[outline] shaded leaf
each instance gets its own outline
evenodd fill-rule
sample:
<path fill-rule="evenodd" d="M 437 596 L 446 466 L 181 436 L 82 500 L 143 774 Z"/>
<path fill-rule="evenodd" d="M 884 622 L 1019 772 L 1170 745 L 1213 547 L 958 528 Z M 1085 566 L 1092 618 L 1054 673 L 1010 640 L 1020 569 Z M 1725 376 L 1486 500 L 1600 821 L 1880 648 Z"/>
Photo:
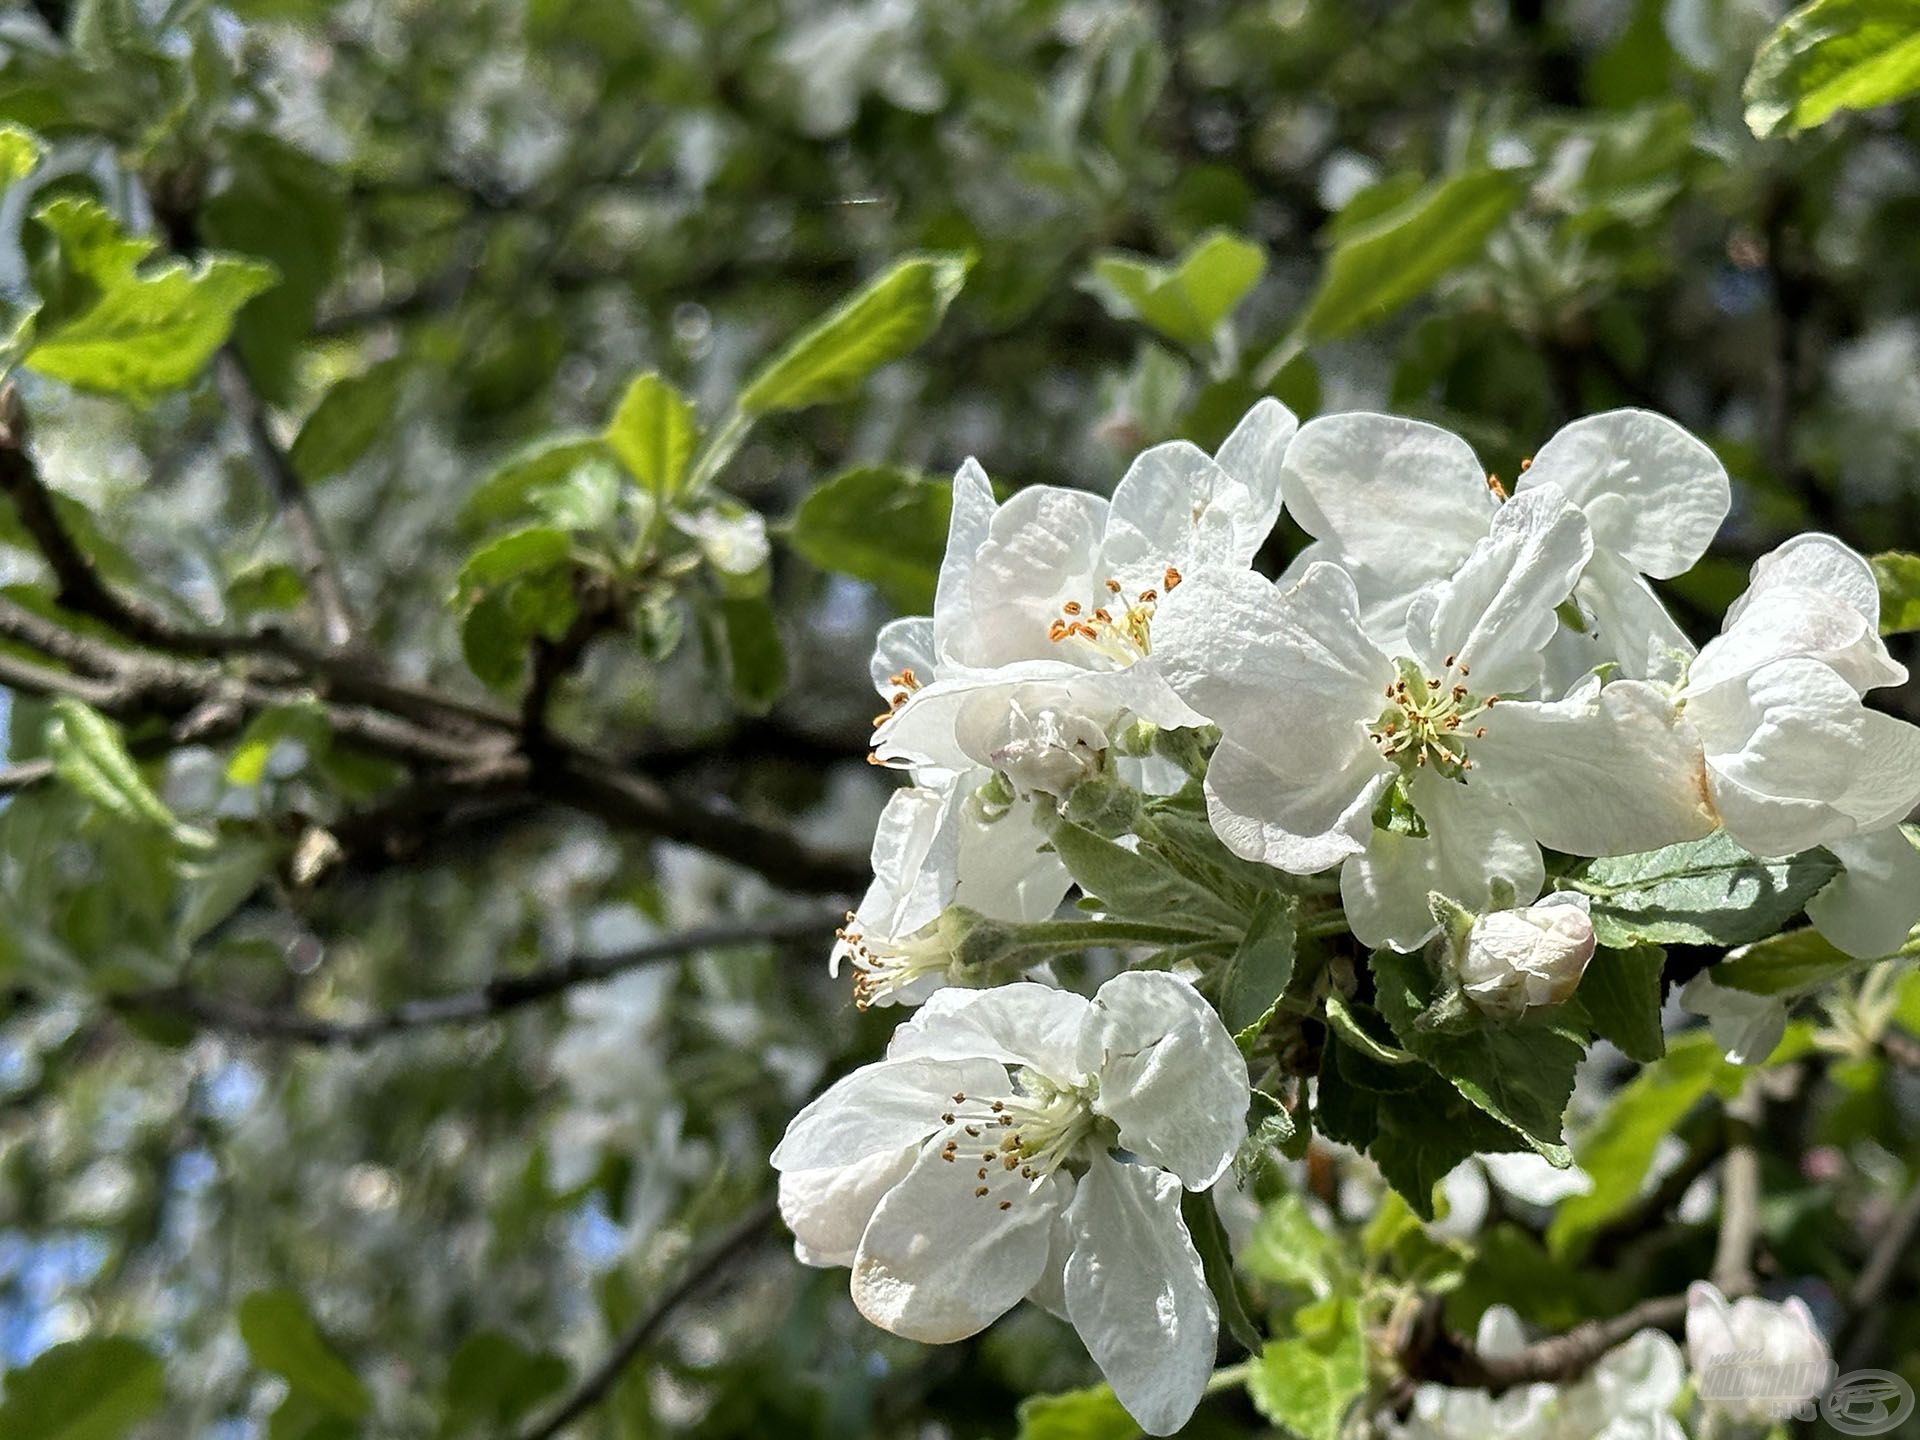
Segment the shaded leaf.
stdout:
<path fill-rule="evenodd" d="M 1256 1033 L 1276 1007 L 1293 973 L 1296 941 L 1294 899 L 1279 893 L 1262 896 L 1247 924 L 1244 938 L 1219 974 L 1218 1007 L 1226 1028 L 1237 1037 L 1251 1030 Z"/>
<path fill-rule="evenodd" d="M 1661 977 L 1666 953 L 1658 946 L 1646 945 L 1627 950 L 1597 949 L 1581 979 L 1576 997 L 1599 1036 L 1609 1040 L 1630 1058 L 1646 1064 L 1656 1060 L 1666 1051 L 1660 1018 L 1662 1000 Z"/>
<path fill-rule="evenodd" d="M 372 1407 L 371 1394 L 320 1331 L 301 1298 L 289 1289 L 251 1293 L 241 1303 L 238 1313 L 239 1330 L 254 1364 L 283 1378 L 291 1388 L 334 1414 L 350 1420 L 363 1419 Z"/>
<path fill-rule="evenodd" d="M 303 480 L 312 485 L 341 473 L 358 461 L 392 424 L 403 371 L 402 362 L 396 359 L 377 364 L 361 375 L 342 380 L 329 389 L 302 426 L 290 450 L 290 460 Z"/>
<path fill-rule="evenodd" d="M 35 1440 L 118 1440 L 160 1409 L 164 1401 L 164 1372 L 161 1360 L 142 1344 L 127 1338 L 108 1336 L 75 1340 L 52 1347 L 29 1363 L 6 1372 L 4 1402 L 0 1404 L 0 1435 Z"/>
<path fill-rule="evenodd" d="M 1756 994 L 1792 997 L 1808 994 L 1835 980 L 1878 963 L 1875 959 L 1860 959 L 1843 952 L 1822 937 L 1817 930 L 1809 927 L 1792 930 L 1736 949 L 1710 971 L 1715 983 Z"/>
<path fill-rule="evenodd" d="M 1839 872 L 1839 865 L 1827 851 L 1814 849 L 1792 857 L 1759 858 L 1742 849 L 1720 830 L 1709 836 L 1641 854 L 1591 860 L 1567 885 L 1593 898 L 1591 913 L 1597 939 L 1602 946 L 1624 949 L 1643 943 L 1738 945 L 1770 934 L 1799 912 L 1809 899 Z"/>
<path fill-rule="evenodd" d="M 791 518 L 785 535 L 794 549 L 817 567 L 871 583 L 902 613 L 928 613 L 945 549 L 952 488 L 900 467 L 876 466 L 843 471 L 807 495 Z"/>
<path fill-rule="evenodd" d="M 750 713 L 765 712 L 785 689 L 787 678 L 786 656 L 774 612 L 765 593 L 722 596 L 716 601 L 725 641 L 729 680 L 736 705 Z"/>

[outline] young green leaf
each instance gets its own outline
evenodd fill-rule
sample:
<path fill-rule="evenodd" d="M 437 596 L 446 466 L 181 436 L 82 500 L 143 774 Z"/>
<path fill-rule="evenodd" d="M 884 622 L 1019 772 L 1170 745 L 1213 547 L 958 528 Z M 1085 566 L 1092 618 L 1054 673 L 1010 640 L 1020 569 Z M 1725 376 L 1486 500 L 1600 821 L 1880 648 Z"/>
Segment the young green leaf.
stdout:
<path fill-rule="evenodd" d="M 0 1403 L 0 1435 L 38 1440 L 120 1440 L 161 1408 L 166 1394 L 163 1363 L 145 1345 L 117 1335 L 76 1339 L 50 1348 L 31 1362 L 6 1372 L 4 1401 Z"/>
<path fill-rule="evenodd" d="M 1244 938 L 1219 974 L 1218 1003 L 1222 1021 L 1236 1037 L 1257 1029 L 1272 1015 L 1293 973 L 1296 946 L 1295 901 L 1287 895 L 1271 893 L 1262 897 L 1248 921 Z"/>
<path fill-rule="evenodd" d="M 283 1378 L 291 1388 L 333 1413 L 349 1420 L 360 1420 L 371 1410 L 372 1397 L 364 1384 L 323 1335 L 298 1294 L 288 1290 L 254 1292 L 242 1301 L 238 1313 L 239 1330 L 254 1364 Z"/>
<path fill-rule="evenodd" d="M 1257 1280 L 1293 1287 L 1319 1300 L 1344 1291 L 1351 1285 L 1351 1263 L 1336 1238 L 1316 1224 L 1300 1197 L 1289 1191 L 1277 1196 L 1264 1207 L 1237 1261 L 1241 1269 Z"/>
<path fill-rule="evenodd" d="M 1191 347 L 1210 345 L 1221 322 L 1234 310 L 1258 282 L 1265 269 L 1265 254 L 1255 243 L 1223 231 L 1213 231 L 1195 241 L 1171 266 L 1121 252 L 1109 251 L 1096 255 L 1084 284 L 1117 319 L 1138 319 L 1167 338 Z"/>
<path fill-rule="evenodd" d="M 1809 994 L 1838 979 L 1880 963 L 1873 959 L 1860 959 L 1842 952 L 1810 927 L 1793 930 L 1737 948 L 1711 970 L 1714 983 L 1756 994 L 1793 997 Z M 1912 953 L 1911 945 L 1901 953 Z"/>
<path fill-rule="evenodd" d="M 1438 181 L 1362 226 L 1343 234 L 1329 257 L 1320 286 L 1296 328 L 1304 340 L 1332 339 L 1376 323 L 1424 292 L 1451 271 L 1481 255 L 1487 237 L 1505 220 L 1523 194 L 1523 178 L 1508 172 L 1478 169 Z"/>
<path fill-rule="evenodd" d="M 1790 13 L 1760 47 L 1743 88 L 1746 124 L 1757 137 L 1766 138 L 1818 126 L 1841 110 L 1863 110 L 1890 103 L 1920 91 L 1920 4 L 1915 0 L 1814 0 Z"/>
<path fill-rule="evenodd" d="M 538 512 L 538 498 L 545 492 L 565 484 L 572 475 L 584 468 L 610 465 L 615 457 L 602 436 L 569 436 L 536 443 L 505 461 L 470 493 L 460 509 L 459 521 L 472 531 L 513 520 L 525 520 Z"/>
<path fill-rule="evenodd" d="M 10 123 L 0 123 L 0 190 L 30 175 L 44 157 L 44 146 L 33 133 L 18 125 Z"/>
<path fill-rule="evenodd" d="M 570 1368 L 562 1358 L 551 1353 L 530 1351 L 506 1335 L 486 1330 L 465 1340 L 454 1354 L 447 1371 L 438 1436 L 440 1440 L 500 1435 L 511 1431 L 518 1420 L 565 1385 Z"/>
<path fill-rule="evenodd" d="M 552 569 L 565 563 L 571 552 L 571 539 L 565 531 L 551 526 L 531 526 L 502 536 L 481 546 L 469 555 L 459 572 L 458 587 L 463 594 L 478 594 L 514 579 Z"/>
<path fill-rule="evenodd" d="M 1883 636 L 1908 633 L 1920 629 L 1920 555 L 1903 552 L 1882 552 L 1868 558 L 1878 583 L 1881 609 L 1880 632 Z"/>
<path fill-rule="evenodd" d="M 602 438 L 623 464 L 647 489 L 664 501 L 673 499 L 680 487 L 700 433 L 692 403 L 657 373 L 649 371 L 636 377 L 628 386 Z"/>
<path fill-rule="evenodd" d="M 1353 1298 L 1331 1297 L 1295 1313 L 1296 1335 L 1266 1345 L 1250 1375 L 1247 1388 L 1256 1408 L 1264 1417 L 1304 1440 L 1339 1440 L 1345 1415 L 1367 1387 L 1366 1333 Z"/>
<path fill-rule="evenodd" d="M 1596 937 L 1602 946 L 1624 949 L 1640 944 L 1703 944 L 1729 946 L 1745 943 L 1775 932 L 1840 871 L 1838 862 L 1825 850 L 1811 850 L 1792 857 L 1758 858 L 1741 848 L 1720 830 L 1709 836 L 1643 854 L 1595 859 L 1565 884 L 1592 897 L 1591 913 Z"/>
<path fill-rule="evenodd" d="M 275 283 L 278 274 L 266 263 L 230 255 L 207 255 L 193 266 L 175 259 L 138 274 L 135 266 L 153 250 L 155 241 L 127 237 L 112 216 L 95 202 L 62 196 L 36 212 L 34 218 L 56 237 L 59 260 L 51 280 L 42 274 L 44 306 L 22 362 L 31 368 L 82 389 L 118 395 L 142 405 L 193 380 L 227 339 L 240 306 Z"/>
<path fill-rule="evenodd" d="M 1108 1386 L 1103 1384 L 1076 1391 L 1031 1397 L 1023 1401 L 1018 1408 L 1018 1440 L 1136 1440 L 1142 1433 Z"/>
<path fill-rule="evenodd" d="M 57 777 L 106 811 L 128 820 L 160 829 L 180 844 L 202 850 L 216 843 L 210 833 L 182 823 L 144 780 L 117 725 L 76 698 L 60 697 L 52 702 L 53 714 L 47 729 L 47 743 Z"/>
<path fill-rule="evenodd" d="M 726 595 L 716 600 L 725 642 L 729 679 L 736 704 L 749 713 L 761 713 L 768 709 L 784 690 L 787 682 L 786 658 L 775 615 L 766 594 Z"/>
<path fill-rule="evenodd" d="M 794 549 L 818 568 L 873 583 L 896 609 L 907 614 L 929 612 L 945 547 L 952 487 L 899 467 L 875 466 L 844 471 L 806 495 L 787 526 L 786 537 Z"/>
<path fill-rule="evenodd" d="M 972 260 L 966 255 L 934 254 L 904 258 L 881 274 L 826 317 L 803 332 L 753 378 L 739 397 L 739 409 L 748 416 L 794 410 L 851 397 L 871 371 L 910 352 L 932 334 L 965 281 Z"/>

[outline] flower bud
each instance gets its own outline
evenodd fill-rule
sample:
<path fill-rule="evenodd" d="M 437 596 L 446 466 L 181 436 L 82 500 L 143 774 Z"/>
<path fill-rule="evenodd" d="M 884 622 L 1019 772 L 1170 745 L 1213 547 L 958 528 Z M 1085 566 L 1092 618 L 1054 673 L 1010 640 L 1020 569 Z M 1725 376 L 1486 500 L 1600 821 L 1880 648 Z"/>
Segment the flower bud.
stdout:
<path fill-rule="evenodd" d="M 1688 1357 L 1702 1402 L 1738 1421 L 1760 1423 L 1785 1420 L 1790 1417 L 1812 1418 L 1814 1400 L 1828 1389 L 1835 1371 L 1831 1354 L 1804 1302 L 1795 1296 L 1780 1304 L 1749 1295 L 1730 1302 L 1712 1284 L 1697 1282 L 1689 1287 L 1685 1327 Z"/>
<path fill-rule="evenodd" d="M 1079 784 L 1102 769 L 1109 740 L 1105 730 L 1091 718 L 1076 711 L 1044 706 L 1029 710 L 1016 703 L 1009 705 L 1005 722 L 990 753 L 992 765 L 1008 779 L 1021 797 L 1040 792 L 1061 799 L 1070 794 Z"/>
<path fill-rule="evenodd" d="M 1584 896 L 1558 892 L 1533 905 L 1493 912 L 1474 920 L 1458 964 L 1459 980 L 1468 998 L 1483 1011 L 1502 1018 L 1515 1018 L 1528 1009 L 1562 1003 L 1573 994 L 1596 947 Z"/>

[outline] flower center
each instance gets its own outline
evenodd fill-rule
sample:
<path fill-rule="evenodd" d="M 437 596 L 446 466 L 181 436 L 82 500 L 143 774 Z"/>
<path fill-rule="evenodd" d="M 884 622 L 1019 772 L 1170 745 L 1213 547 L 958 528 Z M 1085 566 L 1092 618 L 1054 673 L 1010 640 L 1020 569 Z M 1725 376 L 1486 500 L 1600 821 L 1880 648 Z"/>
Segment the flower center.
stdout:
<path fill-rule="evenodd" d="M 1382 754 L 1407 772 L 1429 767 L 1444 777 L 1463 781 L 1474 764 L 1467 754 L 1469 741 L 1486 735 L 1486 726 L 1474 723 L 1501 698 L 1496 695 L 1477 696 L 1467 683 L 1469 667 L 1449 655 L 1441 678 L 1428 678 L 1414 660 L 1398 660 L 1399 678 L 1385 687 L 1386 706 L 1368 736 Z"/>
<path fill-rule="evenodd" d="M 856 1008 L 863 1011 L 903 990 L 926 975 L 946 972 L 952 959 L 935 926 L 904 940 L 870 938 L 853 927 L 854 912 L 847 912 L 847 925 L 836 931 L 836 938 L 847 947 L 847 954 L 853 965 L 852 983 Z"/>
<path fill-rule="evenodd" d="M 971 1097 L 960 1091 L 953 1096 L 953 1106 L 939 1117 L 948 1130 L 940 1158 L 969 1172 L 974 1196 L 1006 1210 L 1057 1170 L 1078 1165 L 1089 1158 L 1106 1123 L 1091 1106 L 1098 1087 L 1093 1081 L 1065 1086 L 1024 1067 L 1015 1073 L 1016 1094 L 1005 1097 Z M 1026 1184 L 1007 1185 L 1015 1176 Z"/>
<path fill-rule="evenodd" d="M 1124 600 L 1124 586 L 1111 577 L 1103 581 L 1107 596 L 1105 603 L 1085 605 L 1074 599 L 1063 604 L 1060 615 L 1048 623 L 1047 638 L 1055 644 L 1071 644 L 1109 662 L 1115 668 L 1125 668 L 1151 653 L 1150 623 L 1161 594 L 1176 588 L 1183 578 L 1178 570 L 1168 565 L 1162 577 L 1162 587 L 1141 589 L 1130 604 Z"/>

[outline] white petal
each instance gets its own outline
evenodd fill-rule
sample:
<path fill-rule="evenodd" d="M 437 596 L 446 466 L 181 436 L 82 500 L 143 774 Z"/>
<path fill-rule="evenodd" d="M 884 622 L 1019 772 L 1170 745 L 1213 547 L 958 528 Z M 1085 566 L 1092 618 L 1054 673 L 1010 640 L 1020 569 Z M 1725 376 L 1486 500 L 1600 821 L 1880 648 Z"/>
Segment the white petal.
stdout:
<path fill-rule="evenodd" d="M 896 1031 L 888 1051 L 890 1059 L 916 1057 L 947 1060 L 970 1056 L 986 1057 L 1006 1065 L 1029 1066 L 1057 1082 L 1070 1082 L 1083 1073 L 1079 1064 L 1080 1037 L 1091 1003 L 1077 994 L 1032 982 L 1021 982 L 982 990 L 951 988 L 938 992 Z"/>
<path fill-rule="evenodd" d="M 867 1320 L 894 1334 L 925 1343 L 949 1343 L 976 1333 L 1020 1301 L 1040 1280 L 1061 1195 L 1051 1176 L 1035 1184 L 997 1163 L 985 1166 L 988 1175 L 982 1180 L 963 1152 L 956 1161 L 944 1160 L 939 1140 L 924 1145 L 907 1175 L 884 1196 L 866 1228 L 852 1265 L 851 1290 L 856 1307 Z"/>
<path fill-rule="evenodd" d="M 1271 529 L 1273 516 L 1261 517 L 1251 492 L 1210 457 L 1188 442 L 1176 441 L 1151 448 L 1137 457 L 1115 490 L 1101 554 L 1100 573 L 1122 579 L 1130 593 L 1159 585 L 1166 566 L 1188 571 L 1209 563 L 1244 568 Z"/>
<path fill-rule="evenodd" d="M 975 1054 L 950 1058 L 891 1058 L 867 1065 L 844 1077 L 795 1115 L 769 1161 L 779 1171 L 840 1167 L 915 1145 L 942 1128 L 941 1113 L 951 1109 L 953 1092 L 1005 1095 L 1012 1088 L 1005 1067 Z"/>
<path fill-rule="evenodd" d="M 1829 535 L 1816 532 L 1797 535 L 1756 561 L 1751 569 L 1748 592 L 1728 609 L 1727 626 L 1737 623 L 1748 605 L 1774 588 L 1814 590 L 1829 595 L 1862 614 L 1874 630 L 1878 629 L 1880 609 L 1878 584 L 1868 563 L 1856 551 Z"/>
<path fill-rule="evenodd" d="M 1573 594 L 1588 623 L 1584 634 L 1563 626 L 1550 643 L 1552 647 L 1581 657 L 1577 673 L 1583 674 L 1605 663 L 1615 663 L 1620 678 L 1676 682 L 1696 650 L 1647 583 L 1612 553 L 1596 548 Z"/>
<path fill-rule="evenodd" d="M 916 616 L 891 620 L 880 629 L 870 666 L 870 676 L 877 692 L 888 700 L 900 687 L 890 682 L 892 677 L 911 669 L 917 681 L 924 684 L 935 678 L 936 660 L 933 618 L 926 616 Z"/>
<path fill-rule="evenodd" d="M 1623 409 L 1583 418 L 1564 427 L 1543 446 L 1517 484 L 1520 493 L 1543 484 L 1556 485 L 1573 503 L 1583 509 L 1592 528 L 1596 546 L 1624 558 L 1635 570 L 1659 579 L 1682 575 L 1703 555 L 1731 506 L 1728 474 L 1710 448 L 1674 421 L 1647 410 Z"/>
<path fill-rule="evenodd" d="M 1357 745 L 1341 760 L 1324 757 L 1317 768 L 1311 751 L 1296 751 L 1286 774 L 1230 740 L 1221 740 L 1210 760 L 1204 783 L 1211 828 L 1234 853 L 1294 874 L 1315 874 L 1366 848 L 1372 831 L 1372 810 L 1394 773 L 1374 749 Z"/>
<path fill-rule="evenodd" d="M 1357 412 L 1314 419 L 1301 427 L 1288 449 L 1281 474 L 1286 509 L 1311 537 L 1330 543 L 1333 558 L 1353 572 L 1360 591 L 1369 602 L 1389 594 L 1406 594 L 1423 584 L 1451 575 L 1485 533 L 1497 507 L 1480 464 L 1465 441 L 1441 428 L 1397 417 Z"/>
<path fill-rule="evenodd" d="M 877 825 L 870 857 L 875 876 L 857 909 L 851 928 L 865 935 L 891 939 L 907 937 L 933 920 L 950 900 L 959 873 L 961 782 L 957 780 L 940 787 L 909 786 L 897 790 L 888 800 Z M 834 975 L 848 947 L 843 941 L 833 952 L 832 971 Z"/>
<path fill-rule="evenodd" d="M 1702 690 L 1742 677 L 1775 661 L 1796 658 L 1815 659 L 1829 666 L 1859 692 L 1904 682 L 1907 671 L 1891 657 L 1873 622 L 1847 602 L 1825 592 L 1799 587 L 1779 586 L 1749 596 L 1737 619 L 1704 647 L 1688 671 L 1688 691 Z"/>
<path fill-rule="evenodd" d="M 1363 727 L 1384 709 L 1383 690 L 1394 674 L 1391 663 L 1370 643 L 1361 627 L 1352 578 L 1336 566 L 1316 565 L 1285 592 L 1250 571 L 1209 570 L 1185 582 L 1164 602 L 1154 624 L 1155 662 L 1182 699 L 1272 766 L 1284 755 L 1293 759 L 1280 773 L 1296 773 L 1302 751 L 1316 756 L 1316 763 L 1342 765 L 1365 744 Z"/>
<path fill-rule="evenodd" d="M 1749 1066 L 1763 1064 L 1781 1042 L 1788 1019 L 1787 1005 L 1777 997 L 1755 994 L 1716 984 L 1705 970 L 1692 978 L 1680 993 L 1683 1008 L 1706 1019 L 1714 1042 L 1732 1063 Z M 1688 1331 L 1691 1340 L 1694 1328 L 1690 1309 Z"/>
<path fill-rule="evenodd" d="M 1740 1347 L 1732 1332 L 1730 1306 L 1716 1286 L 1698 1280 L 1688 1286 L 1685 1328 L 1689 1364 L 1697 1374 L 1711 1362 Z"/>
<path fill-rule="evenodd" d="M 1118 974 L 1099 988 L 1081 1033 L 1079 1068 L 1101 1078 L 1094 1109 L 1117 1124 L 1121 1147 L 1175 1174 L 1191 1190 L 1212 1186 L 1229 1167 L 1247 1133 L 1246 1113 L 1250 1098 L 1247 1064 L 1215 1011 L 1190 984 L 1164 971 L 1135 971 Z"/>
<path fill-rule="evenodd" d="M 1787 660 L 1687 699 L 1687 714 L 1706 745 L 1711 796 L 1732 838 L 1756 854 L 1786 854 L 1895 823 L 1920 803 L 1920 729 L 1863 706 L 1849 684 L 1827 666 L 1808 660 Z"/>
<path fill-rule="evenodd" d="M 1109 516 L 1107 500 L 1087 492 L 1050 486 L 1033 486 L 1018 492 L 995 512 L 968 579 L 967 620 L 950 635 L 941 633 L 942 654 L 970 667 L 994 666 L 1047 656 L 1057 648 L 1048 640 L 1048 629 L 1068 600 L 1090 605 L 1104 602 L 1106 594 L 1096 570 L 1096 559 Z"/>
<path fill-rule="evenodd" d="M 1299 430 L 1299 420 L 1288 407 L 1272 397 L 1263 397 L 1251 408 L 1216 452 L 1216 462 L 1247 490 L 1251 503 L 1252 528 L 1263 538 L 1274 526 L 1282 507 L 1282 468 L 1287 448 Z"/>
<path fill-rule="evenodd" d="M 851 1265 L 863 1231 L 884 1194 L 908 1172 L 917 1156 L 917 1147 L 907 1147 L 895 1154 L 872 1156 L 848 1166 L 786 1171 L 779 1176 L 778 1199 L 781 1217 L 795 1236 L 796 1257 L 804 1264 L 821 1268 Z"/>
<path fill-rule="evenodd" d="M 1076 1183 L 1072 1174 L 1062 1170 L 1054 1173 L 1053 1182 L 1059 1189 L 1058 1207 L 1050 1228 L 1047 1258 L 1040 1278 L 1026 1297 L 1062 1321 L 1068 1321 L 1065 1290 L 1065 1267 L 1074 1247 L 1074 1235 L 1067 1218 Z"/>
<path fill-rule="evenodd" d="M 1513 886 L 1520 904 L 1538 895 L 1545 873 L 1539 849 L 1514 811 L 1479 784 L 1464 785 L 1421 772 L 1410 785 L 1410 797 L 1427 824 L 1429 835 L 1422 839 L 1376 829 L 1366 852 L 1347 860 L 1341 873 L 1343 905 L 1354 936 L 1366 946 L 1413 950 L 1437 929 L 1428 908 L 1428 892 L 1439 890 L 1466 908 L 1480 910 L 1489 907 L 1491 879 L 1504 876 Z"/>
<path fill-rule="evenodd" d="M 953 481 L 948 541 L 937 583 L 934 611 L 936 654 L 945 654 L 958 631 L 971 617 L 971 577 L 977 553 L 986 540 L 997 506 L 989 480 L 976 460 L 969 458 L 962 464 Z"/>
<path fill-rule="evenodd" d="M 1219 1316 L 1197 1253 L 1180 1216 L 1181 1185 L 1173 1176 L 1147 1167 L 1126 1165 L 1100 1154 L 1080 1184 L 1068 1216 L 1077 1241 L 1064 1273 L 1068 1315 L 1123 1406 L 1144 1431 L 1169 1435 L 1186 1423 L 1201 1399 L 1213 1367 Z"/>
<path fill-rule="evenodd" d="M 1049 832 L 1041 825 L 1040 802 L 1018 802 L 995 819 L 986 819 L 973 804 L 960 805 L 957 879 L 950 901 L 994 919 L 1025 921 L 1043 920 L 1053 913 L 1071 885 L 1071 876 L 1050 846 Z"/>
<path fill-rule="evenodd" d="M 1499 704 L 1480 718 L 1488 734 L 1470 745 L 1473 783 L 1486 785 L 1515 808 L 1540 844 L 1573 855 L 1600 856 L 1648 850 L 1711 833 L 1717 822 L 1709 802 L 1701 738 L 1661 690 L 1639 681 L 1619 681 L 1594 691 L 1591 685 L 1558 702 L 1513 701 Z"/>
<path fill-rule="evenodd" d="M 1476 694 L 1523 694 L 1538 682 L 1541 672 L 1540 653 L 1560 625 L 1555 608 L 1567 599 L 1592 554 L 1592 538 L 1583 516 L 1552 487 L 1542 487 L 1517 496 L 1500 509 L 1488 533 L 1452 577 L 1422 592 L 1410 605 L 1407 622 L 1409 648 L 1433 677 L 1444 672 L 1448 655 L 1471 667 L 1471 681 Z"/>
<path fill-rule="evenodd" d="M 1642 1330 L 1606 1354 L 1594 1365 L 1586 1380 L 1600 1395 L 1602 1413 L 1615 1416 L 1655 1415 L 1667 1410 L 1681 1393 L 1687 1382 L 1686 1361 L 1675 1342 L 1660 1330 Z M 1528 1157 L 1544 1165 L 1539 1156 Z"/>
<path fill-rule="evenodd" d="M 1829 847 L 1845 868 L 1807 904 L 1807 914 L 1822 936 L 1844 952 L 1863 959 L 1892 955 L 1904 945 L 1914 924 L 1920 923 L 1920 853 L 1900 826 L 1829 842 Z"/>

